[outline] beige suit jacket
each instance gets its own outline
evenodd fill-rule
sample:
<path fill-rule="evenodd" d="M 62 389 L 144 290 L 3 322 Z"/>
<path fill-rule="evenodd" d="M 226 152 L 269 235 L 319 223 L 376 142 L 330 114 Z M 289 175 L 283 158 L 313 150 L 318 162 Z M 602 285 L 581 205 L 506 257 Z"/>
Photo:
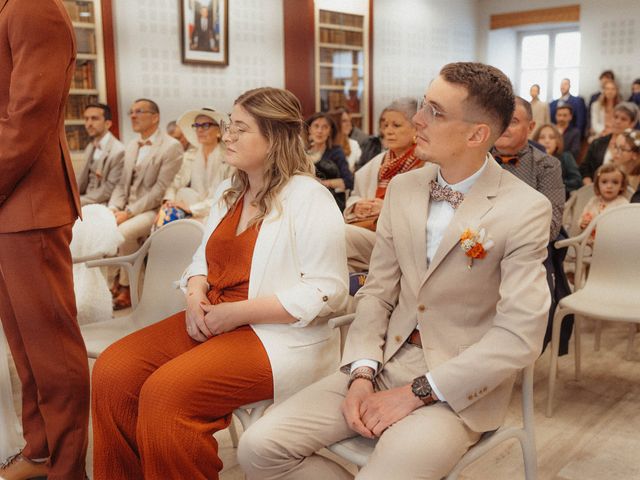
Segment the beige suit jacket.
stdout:
<path fill-rule="evenodd" d="M 400 348 L 419 323 L 425 359 L 432 378 L 450 406 L 471 429 L 480 432 L 497 429 L 504 421 L 516 372 L 536 359 L 540 352 L 546 327 L 550 298 L 543 262 L 546 257 L 552 207 L 545 197 L 500 167 L 490 156 L 487 165 L 457 210 L 444 235 L 431 264 L 427 266 L 426 239 L 430 181 L 437 178 L 438 167 L 432 164 L 396 177 L 390 182 L 379 221 L 369 275 L 365 286 L 358 292 L 356 318 L 349 332 L 341 364 L 343 368 L 360 359 L 373 359 L 384 365 Z M 483 228 L 494 244 L 485 258 L 474 260 L 471 268 L 459 241 L 461 233 L 468 227 Z"/>
<path fill-rule="evenodd" d="M 112 193 L 108 206 L 122 209 L 128 208 L 134 216 L 149 210 L 154 210 L 160 207 L 164 193 L 173 180 L 181 165 L 183 152 L 183 148 L 179 142 L 163 132 L 159 141 L 151 146 L 151 150 L 138 167 L 139 173 L 134 177 L 134 171 L 139 148 L 137 139 L 132 140 L 126 147 L 124 161 L 124 170 L 120 181 Z"/>
<path fill-rule="evenodd" d="M 82 206 L 95 203 L 106 204 L 109 200 L 114 189 L 119 182 L 122 175 L 124 164 L 124 155 L 125 151 L 124 146 L 115 136 L 111 135 L 106 144 L 101 156 L 97 159 L 95 167 L 95 172 L 100 172 L 100 176 L 96 178 L 96 184 L 95 188 L 88 189 L 91 166 L 95 148 L 92 142 L 85 148 L 84 155 L 85 166 L 78 177 L 78 186 Z"/>

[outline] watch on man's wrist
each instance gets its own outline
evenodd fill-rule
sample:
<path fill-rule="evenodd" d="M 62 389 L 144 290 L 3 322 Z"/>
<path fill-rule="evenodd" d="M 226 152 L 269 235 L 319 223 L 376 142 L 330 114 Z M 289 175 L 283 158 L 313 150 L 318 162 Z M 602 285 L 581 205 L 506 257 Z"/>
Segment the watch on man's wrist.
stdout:
<path fill-rule="evenodd" d="M 421 375 L 413 380 L 411 387 L 413 394 L 421 400 L 427 406 L 437 402 L 433 394 L 432 388 L 427 379 L 425 375 Z"/>

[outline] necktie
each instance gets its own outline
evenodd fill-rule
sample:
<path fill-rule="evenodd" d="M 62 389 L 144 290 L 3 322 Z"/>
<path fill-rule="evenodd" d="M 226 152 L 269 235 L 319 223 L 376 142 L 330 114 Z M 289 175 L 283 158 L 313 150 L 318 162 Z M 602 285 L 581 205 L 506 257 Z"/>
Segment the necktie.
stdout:
<path fill-rule="evenodd" d="M 498 163 L 503 164 L 501 165 L 508 164 L 517 165 L 518 161 L 518 155 L 505 155 L 495 154 L 494 157 L 498 162 Z"/>
<path fill-rule="evenodd" d="M 464 196 L 461 192 L 455 191 L 448 186 L 442 186 L 435 181 L 432 180 L 430 184 L 430 197 L 435 201 L 445 201 L 449 203 L 453 207 L 451 208 L 457 209 L 460 204 L 464 200 Z"/>

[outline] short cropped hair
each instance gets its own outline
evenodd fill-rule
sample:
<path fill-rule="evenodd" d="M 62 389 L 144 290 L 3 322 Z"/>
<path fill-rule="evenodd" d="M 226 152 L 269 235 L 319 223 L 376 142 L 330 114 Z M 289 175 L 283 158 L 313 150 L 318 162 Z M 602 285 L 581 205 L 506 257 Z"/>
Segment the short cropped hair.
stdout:
<path fill-rule="evenodd" d="M 632 102 L 627 101 L 625 102 L 621 102 L 617 104 L 614 108 L 614 112 L 621 112 L 625 113 L 634 124 L 638 122 L 639 118 L 639 112 L 640 110 L 636 104 Z"/>
<path fill-rule="evenodd" d="M 515 96 L 515 103 L 520 106 L 524 108 L 527 115 L 527 119 L 530 121 L 533 120 L 533 115 L 532 108 L 530 102 L 519 96 Z"/>
<path fill-rule="evenodd" d="M 558 104 L 556 111 L 556 112 L 562 109 L 567 109 L 573 116 L 573 109 L 571 105 L 567 103 L 561 103 L 563 104 Z"/>
<path fill-rule="evenodd" d="M 468 92 L 465 108 L 469 111 L 478 111 L 486 116 L 495 129 L 493 133 L 495 138 L 501 135 L 509 125 L 515 108 L 515 103 L 512 85 L 508 77 L 500 70 L 492 66 L 476 62 L 457 62 L 447 64 L 441 69 L 440 74 L 445 81 L 457 85 L 463 86 Z"/>
<path fill-rule="evenodd" d="M 599 79 L 600 80 L 602 80 L 602 78 L 610 78 L 611 80 L 615 80 L 615 76 L 613 71 L 611 70 L 605 70 L 600 74 Z"/>
<path fill-rule="evenodd" d="M 134 103 L 141 102 L 147 102 L 149 105 L 152 112 L 153 113 L 159 114 L 160 110 L 158 105 L 155 101 L 145 98 L 139 98 L 134 101 Z"/>
<path fill-rule="evenodd" d="M 112 112 L 109 106 L 105 104 L 101 103 L 90 103 L 85 107 L 85 111 L 90 108 L 97 108 L 102 110 L 103 111 L 103 115 L 105 120 L 110 121 L 112 120 Z"/>

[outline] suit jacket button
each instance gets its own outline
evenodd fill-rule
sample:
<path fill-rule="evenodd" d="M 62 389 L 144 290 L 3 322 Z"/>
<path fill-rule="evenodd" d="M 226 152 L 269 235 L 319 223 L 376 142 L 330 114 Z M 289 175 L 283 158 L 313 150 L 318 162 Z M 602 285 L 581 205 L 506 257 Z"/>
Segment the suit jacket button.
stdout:
<path fill-rule="evenodd" d="M 471 395 L 469 395 L 468 398 L 468 400 L 471 400 L 469 401 L 473 400 L 473 396 Z"/>
<path fill-rule="evenodd" d="M 418 304 L 418 311 L 423 312 L 427 309 L 426 308 L 424 304 L 420 304 L 419 306 Z"/>
<path fill-rule="evenodd" d="M 399 343 L 403 340 L 402 339 L 401 336 L 397 335 L 395 337 L 395 341 Z"/>
<path fill-rule="evenodd" d="M 329 301 L 328 300 L 328 295 L 327 297 L 326 295 L 322 297 L 322 300 L 325 302 Z"/>

